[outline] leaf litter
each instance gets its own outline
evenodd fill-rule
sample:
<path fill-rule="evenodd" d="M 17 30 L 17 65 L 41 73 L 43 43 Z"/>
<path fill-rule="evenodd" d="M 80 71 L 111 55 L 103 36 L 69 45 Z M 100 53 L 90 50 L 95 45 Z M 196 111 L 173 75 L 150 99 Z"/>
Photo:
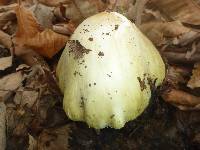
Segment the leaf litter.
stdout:
<path fill-rule="evenodd" d="M 196 0 L 185 0 L 181 1 L 171 0 L 166 1 L 154 0 L 82 0 L 26 0 L 17 2 L 13 0 L 2 0 L 0 4 L 0 42 L 0 75 L 0 103 L 6 107 L 0 114 L 6 117 L 1 117 L 0 126 L 0 130 L 5 131 L 0 134 L 1 145 L 6 145 L 6 149 L 29 149 L 27 150 L 45 149 L 49 150 L 58 149 L 141 149 L 141 144 L 143 149 L 159 149 L 163 148 L 172 149 L 198 149 L 200 144 L 199 135 L 200 130 L 199 125 L 200 121 L 199 116 L 200 104 L 199 71 L 200 54 L 199 31 L 199 2 Z M 55 69 L 63 47 L 80 22 L 86 18 L 103 10 L 120 12 L 134 22 L 148 37 L 157 47 L 167 64 L 167 76 L 164 84 L 159 93 L 153 94 L 150 105 L 144 113 L 135 120 L 130 122 L 121 130 L 116 130 L 108 128 L 104 129 L 99 132 L 87 127 L 84 123 L 73 122 L 67 118 L 62 108 L 62 96 L 57 85 L 55 74 Z M 2 54 L 6 51 L 10 52 L 7 54 Z M 16 59 L 21 61 L 16 63 Z"/>

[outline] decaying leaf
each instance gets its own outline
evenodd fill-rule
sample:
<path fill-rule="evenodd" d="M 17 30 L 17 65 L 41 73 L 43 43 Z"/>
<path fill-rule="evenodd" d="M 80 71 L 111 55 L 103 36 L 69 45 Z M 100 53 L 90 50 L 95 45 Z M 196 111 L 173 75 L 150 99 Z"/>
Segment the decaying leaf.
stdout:
<path fill-rule="evenodd" d="M 39 24 L 43 26 L 41 27 L 48 28 L 52 28 L 53 23 L 52 25 L 52 23 L 54 19 L 53 9 L 54 9 L 53 7 L 49 7 L 42 4 L 36 4 L 38 5 L 33 5 L 33 7 L 31 7 L 31 11 L 35 14 L 34 15 L 36 18 Z"/>
<path fill-rule="evenodd" d="M 0 90 L 9 90 L 11 91 L 16 89 L 20 86 L 22 81 L 23 81 L 23 76 L 21 72 L 21 71 L 17 72 L 16 72 L 3 77 L 3 78 L 0 79 Z"/>
<path fill-rule="evenodd" d="M 62 150 L 69 150 L 68 143 L 70 131 L 70 125 L 66 125 L 64 126 L 52 129 L 49 129 L 45 130 L 40 134 L 38 142 L 38 150 L 53 150 L 57 149 Z"/>
<path fill-rule="evenodd" d="M 188 82 L 187 86 L 191 88 L 192 89 L 200 87 L 200 63 L 196 63 L 194 66 L 194 68 L 192 72 L 192 75 L 189 81 Z"/>
<path fill-rule="evenodd" d="M 145 35 L 155 44 L 158 46 L 166 43 L 165 38 L 174 38 L 185 34 L 191 31 L 191 29 L 184 26 L 179 22 L 175 21 L 171 22 L 151 22 L 145 23 L 140 26 L 140 28 Z"/>
<path fill-rule="evenodd" d="M 15 40 L 15 44 L 18 45 L 23 46 L 34 49 L 36 51 L 40 54 L 46 57 L 50 58 L 56 54 L 65 44 L 68 38 L 68 37 L 54 32 L 50 29 L 48 29 L 42 30 L 31 12 L 22 6 L 18 6 L 16 9 L 16 13 L 18 21 L 18 29 L 16 33 Z M 19 51 L 21 50 L 19 49 L 18 49 Z M 21 52 L 16 52 L 19 53 Z"/>
<path fill-rule="evenodd" d="M 195 110 L 198 109 L 199 111 L 200 107 L 200 97 L 195 96 L 181 90 L 173 89 L 169 90 L 171 91 L 167 91 L 163 92 L 162 96 L 165 101 L 170 103 L 178 107 L 179 109 L 184 110 L 193 110 L 191 109 Z"/>
<path fill-rule="evenodd" d="M 73 33 L 75 29 L 75 25 L 72 23 L 59 23 L 61 24 L 57 24 L 53 26 L 53 31 L 57 32 L 58 33 L 66 35 L 71 35 Z"/>
<path fill-rule="evenodd" d="M 4 101 L 9 95 L 9 93 L 15 90 L 21 85 L 23 80 L 23 76 L 21 72 L 19 71 L 20 72 L 13 73 L 6 76 L 0 79 L 0 101 Z"/>
<path fill-rule="evenodd" d="M 36 102 L 37 101 L 39 96 L 39 92 L 33 89 L 32 90 L 28 89 L 22 87 L 21 89 L 20 87 L 16 93 L 15 97 L 13 101 L 14 101 L 16 105 L 21 105 L 22 107 L 25 106 L 29 108 L 33 108 L 32 107 Z"/>
<path fill-rule="evenodd" d="M 165 13 L 165 15 L 174 20 L 178 20 L 185 23 L 196 25 L 200 25 L 200 8 L 197 3 L 193 0 L 153 0 L 154 4 L 163 12 Z"/>

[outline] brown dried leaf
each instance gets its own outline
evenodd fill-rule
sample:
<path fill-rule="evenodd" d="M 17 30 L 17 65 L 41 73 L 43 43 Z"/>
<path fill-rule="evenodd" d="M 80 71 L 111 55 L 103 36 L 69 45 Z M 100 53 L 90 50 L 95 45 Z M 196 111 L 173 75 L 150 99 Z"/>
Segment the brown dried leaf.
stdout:
<path fill-rule="evenodd" d="M 0 30 L 0 43 L 6 47 L 6 48 L 10 49 L 12 47 L 12 43 L 11 36 L 4 32 Z"/>
<path fill-rule="evenodd" d="M 181 35 L 185 34 L 191 31 L 192 30 L 184 26 L 179 22 L 175 21 L 171 22 L 158 22 L 154 21 L 156 22 L 151 22 L 145 23 L 140 26 L 140 28 L 145 35 L 155 44 L 159 46 L 165 43 L 165 38 L 172 38 L 177 37 Z"/>
<path fill-rule="evenodd" d="M 23 76 L 21 72 L 19 71 L 20 72 L 16 72 L 8 75 L 0 79 L 0 90 L 9 90 L 11 91 L 17 89 L 21 84 L 23 80 Z"/>
<path fill-rule="evenodd" d="M 66 125 L 58 128 L 50 129 L 45 130 L 40 134 L 38 142 L 38 150 L 53 150 L 57 149 L 62 150 L 67 150 L 69 149 L 68 144 L 70 129 L 70 125 Z"/>
<path fill-rule="evenodd" d="M 36 34 L 42 30 L 38 23 L 37 24 L 36 19 L 33 15 L 33 13 L 22 6 L 18 5 L 15 10 L 17 18 L 18 23 L 18 27 L 15 38 L 16 42 L 22 44 L 22 46 L 25 42 L 26 44 L 26 39 L 33 38 Z"/>
<path fill-rule="evenodd" d="M 53 7 L 49 7 L 42 4 L 36 4 L 38 5 L 33 5 L 35 6 L 31 7 L 31 11 L 35 14 L 34 15 L 36 18 L 39 24 L 43 26 L 41 27 L 48 28 L 52 28 L 53 23 L 52 25 L 52 23 L 54 18 L 53 9 L 54 9 Z"/>
<path fill-rule="evenodd" d="M 45 29 L 43 32 L 39 33 L 33 38 L 31 38 L 27 40 L 27 44 L 24 45 L 26 45 L 31 48 L 32 48 L 36 51 L 43 56 L 45 56 L 49 58 L 53 57 L 54 55 L 64 47 L 66 42 L 68 39 L 68 37 L 60 34 L 56 33 L 49 29 Z"/>
<path fill-rule="evenodd" d="M 14 10 L 10 10 L 10 11 L 0 13 L 0 28 L 2 29 L 6 23 L 7 24 L 9 21 L 13 21 L 17 18 L 16 17 Z"/>
<path fill-rule="evenodd" d="M 12 56 L 8 56 L 10 57 L 6 57 L 0 58 L 0 70 L 4 70 L 9 67 L 12 66 Z"/>
<path fill-rule="evenodd" d="M 195 96 L 183 91 L 175 89 L 170 89 L 172 90 L 168 91 L 167 90 L 162 93 L 162 96 L 165 101 L 170 103 L 178 107 L 179 109 L 184 110 L 200 109 L 199 104 L 200 106 L 200 97 Z"/>
<path fill-rule="evenodd" d="M 6 76 L 0 79 L 0 101 L 2 101 L 6 100 L 6 99 L 9 95 L 10 92 L 15 90 L 21 85 L 23 80 L 23 76 L 21 72 L 19 71 L 20 72 L 13 73 Z"/>
<path fill-rule="evenodd" d="M 72 23 L 59 23 L 61 24 L 57 24 L 53 26 L 53 31 L 55 31 L 57 33 L 61 33 L 65 35 L 71 35 L 74 31 L 76 28 L 74 24 Z"/>
<path fill-rule="evenodd" d="M 27 106 L 28 108 L 32 108 L 32 107 L 36 102 L 39 96 L 39 92 L 35 90 L 28 90 L 24 88 L 19 88 L 21 89 L 17 89 L 19 90 L 17 91 L 13 101 L 16 103 L 14 104 L 21 105 L 23 108 L 23 106 Z"/>
<path fill-rule="evenodd" d="M 69 37 L 59 34 L 58 34 L 49 29 L 46 29 L 42 31 L 40 26 L 39 25 L 31 12 L 25 8 L 21 6 L 18 6 L 16 10 L 16 14 L 18 19 L 18 29 L 16 33 L 15 40 L 15 44 L 20 46 L 24 46 L 30 48 L 31 48 L 40 54 L 46 57 L 50 58 L 56 54 L 65 44 L 68 38 Z M 18 54 L 19 54 L 24 52 L 15 52 Z M 16 49 L 19 51 L 20 51 L 20 49 Z"/>
<path fill-rule="evenodd" d="M 196 25 L 200 25 L 200 8 L 197 3 L 193 1 L 195 0 L 152 0 L 154 3 L 161 11 L 165 13 L 165 15 L 174 20 L 178 20 L 185 23 Z"/>
<path fill-rule="evenodd" d="M 200 63 L 196 63 L 194 66 L 194 68 L 192 72 L 192 75 L 189 81 L 188 82 L 187 86 L 191 88 L 192 89 L 200 87 Z"/>

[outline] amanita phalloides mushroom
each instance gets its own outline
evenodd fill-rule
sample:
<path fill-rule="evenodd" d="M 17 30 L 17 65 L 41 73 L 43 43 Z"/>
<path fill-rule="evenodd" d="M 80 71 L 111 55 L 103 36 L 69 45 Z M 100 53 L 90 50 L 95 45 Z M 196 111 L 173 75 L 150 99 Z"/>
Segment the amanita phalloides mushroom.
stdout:
<path fill-rule="evenodd" d="M 125 123 L 138 117 L 145 109 L 148 106 L 151 95 L 152 84 L 155 88 L 161 84 L 165 76 L 165 65 L 159 53 L 152 43 L 144 36 L 134 24 L 121 14 L 114 12 L 102 12 L 84 20 L 77 28 L 71 37 L 64 50 L 57 66 L 57 75 L 60 88 L 64 95 L 63 106 L 66 113 L 69 118 L 75 121 L 82 121 L 87 123 L 91 127 L 98 129 L 106 127 L 110 127 L 118 129 L 123 127 Z"/>

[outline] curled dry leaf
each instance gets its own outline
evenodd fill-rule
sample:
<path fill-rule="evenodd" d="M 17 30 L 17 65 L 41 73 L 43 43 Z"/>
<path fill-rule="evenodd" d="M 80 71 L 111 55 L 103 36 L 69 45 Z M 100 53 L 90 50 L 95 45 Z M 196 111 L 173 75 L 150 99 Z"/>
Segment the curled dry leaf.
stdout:
<path fill-rule="evenodd" d="M 195 96 L 181 90 L 173 89 L 169 90 L 171 91 L 164 91 L 162 95 L 162 96 L 165 101 L 170 103 L 176 106 L 180 109 L 185 110 L 187 110 L 188 107 L 188 110 L 195 109 L 200 109 L 199 104 L 200 106 L 200 97 Z"/>
<path fill-rule="evenodd" d="M 192 89 L 200 87 L 200 63 L 196 63 L 194 66 L 194 68 L 192 72 L 192 75 L 189 81 L 188 82 L 187 86 L 191 88 Z"/>
<path fill-rule="evenodd" d="M 18 6 L 16 9 L 16 13 L 18 21 L 18 30 L 17 30 L 14 42 L 15 42 L 16 46 L 24 46 L 30 48 L 31 48 L 40 54 L 46 57 L 50 58 L 54 56 L 65 44 L 68 39 L 68 37 L 54 32 L 50 29 L 48 29 L 42 30 L 40 26 L 37 22 L 35 18 L 31 12 L 25 8 L 21 6 Z M 20 52 L 20 49 L 16 49 L 18 50 L 17 54 L 22 54 L 27 52 Z"/>
<path fill-rule="evenodd" d="M 76 27 L 75 26 L 73 23 L 59 23 L 61 24 L 57 24 L 53 26 L 53 31 L 58 32 L 56 33 L 61 33 L 65 35 L 71 35 L 74 31 Z"/>
<path fill-rule="evenodd" d="M 165 15 L 174 20 L 178 20 L 185 23 L 196 25 L 200 25 L 200 8 L 197 3 L 193 0 L 152 0 L 157 7 L 163 12 L 164 12 Z"/>

